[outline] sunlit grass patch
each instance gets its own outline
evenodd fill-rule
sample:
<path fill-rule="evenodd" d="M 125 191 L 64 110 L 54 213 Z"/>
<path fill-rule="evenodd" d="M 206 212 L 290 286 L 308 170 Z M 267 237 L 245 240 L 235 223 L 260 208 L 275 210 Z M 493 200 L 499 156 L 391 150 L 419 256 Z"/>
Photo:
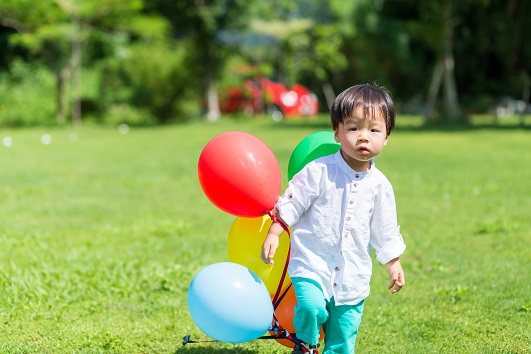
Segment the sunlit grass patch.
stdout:
<path fill-rule="evenodd" d="M 310 121 L 286 121 L 279 124 L 265 118 L 224 120 L 216 124 L 197 123 L 161 128 L 130 129 L 126 135 L 112 128 L 85 127 L 75 132 L 77 139 L 70 139 L 71 129 L 33 129 L 9 131 L 13 145 L 0 147 L 0 340 L 0 353 L 175 353 L 290 353 L 289 349 L 267 339 L 236 345 L 220 343 L 189 344 L 181 349 L 182 336 L 190 334 L 193 339 L 208 339 L 189 318 L 186 295 L 191 280 L 204 266 L 228 260 L 227 237 L 234 218 L 213 206 L 202 192 L 197 179 L 197 161 L 204 145 L 220 132 L 236 130 L 252 133 L 269 145 L 280 163 L 284 187 L 290 153 L 305 136 L 330 127 L 325 117 Z M 529 211 L 531 207 L 531 139 L 527 129 L 486 127 L 447 131 L 424 129 L 409 123 L 391 134 L 389 144 L 375 163 L 393 183 L 398 205 L 399 223 L 408 248 L 402 260 L 408 285 L 399 293 L 391 296 L 386 289 L 389 282 L 384 267 L 375 262 L 371 294 L 367 301 L 358 339 L 357 353 L 526 353 L 530 345 L 531 270 Z M 40 141 L 43 134 L 50 134 L 52 143 L 45 145 Z"/>

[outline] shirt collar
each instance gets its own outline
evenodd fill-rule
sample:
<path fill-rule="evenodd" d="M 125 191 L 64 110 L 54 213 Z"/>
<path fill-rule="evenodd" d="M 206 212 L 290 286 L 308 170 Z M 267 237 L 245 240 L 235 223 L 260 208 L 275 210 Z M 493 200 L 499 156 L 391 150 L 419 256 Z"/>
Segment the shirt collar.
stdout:
<path fill-rule="evenodd" d="M 341 154 L 341 149 L 335 154 L 335 158 L 337 163 L 340 168 L 346 175 L 352 179 L 356 179 L 359 180 L 369 175 L 373 172 L 375 168 L 375 164 L 373 159 L 369 160 L 371 166 L 368 172 L 359 172 L 354 170 L 346 163 Z"/>

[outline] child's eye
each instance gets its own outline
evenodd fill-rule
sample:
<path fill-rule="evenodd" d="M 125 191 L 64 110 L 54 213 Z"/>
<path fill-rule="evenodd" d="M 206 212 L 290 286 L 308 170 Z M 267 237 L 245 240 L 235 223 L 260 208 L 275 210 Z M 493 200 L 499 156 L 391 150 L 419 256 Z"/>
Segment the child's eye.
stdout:
<path fill-rule="evenodd" d="M 375 128 L 371 129 L 371 132 L 378 132 L 381 130 L 377 129 L 373 129 Z"/>
<path fill-rule="evenodd" d="M 357 131 L 357 128 L 356 127 L 352 127 L 347 130 L 351 131 Z"/>

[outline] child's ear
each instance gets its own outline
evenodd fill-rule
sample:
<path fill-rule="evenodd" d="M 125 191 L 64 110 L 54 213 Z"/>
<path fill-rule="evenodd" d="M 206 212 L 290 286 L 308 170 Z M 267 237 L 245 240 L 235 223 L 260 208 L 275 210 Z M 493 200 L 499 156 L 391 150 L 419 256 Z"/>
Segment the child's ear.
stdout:
<path fill-rule="evenodd" d="M 384 142 L 384 146 L 386 146 L 388 141 L 388 136 L 387 136 Z"/>
<path fill-rule="evenodd" d="M 337 130 L 334 130 L 334 138 L 337 143 L 339 143 L 339 139 L 338 132 Z"/>

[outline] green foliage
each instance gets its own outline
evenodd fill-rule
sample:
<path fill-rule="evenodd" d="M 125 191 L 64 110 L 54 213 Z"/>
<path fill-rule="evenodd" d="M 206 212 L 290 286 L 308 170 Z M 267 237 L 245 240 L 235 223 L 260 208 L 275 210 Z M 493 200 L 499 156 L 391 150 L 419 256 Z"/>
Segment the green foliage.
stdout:
<path fill-rule="evenodd" d="M 246 29 L 248 21 L 248 14 L 256 1 L 236 0 L 217 0 L 202 2 L 187 0 L 172 1 L 164 0 L 157 0 L 148 6 L 153 11 L 157 11 L 162 16 L 168 19 L 172 25 L 174 37 L 187 45 L 187 54 L 189 61 L 185 71 L 192 73 L 199 87 L 198 91 L 206 102 L 207 98 L 206 92 L 215 85 L 220 78 L 227 61 L 235 50 L 235 45 L 223 43 L 220 39 L 221 35 Z"/>
<path fill-rule="evenodd" d="M 57 1 L 51 0 L 42 0 L 38 1 L 32 0 L 3 0 L 0 12 L 0 16 L 4 16 L 19 20 L 23 31 L 33 32 L 43 25 L 65 21 L 65 16 Z"/>
<path fill-rule="evenodd" d="M 186 52 L 184 46 L 172 46 L 159 42 L 135 44 L 124 48 L 120 57 L 114 57 L 105 62 L 102 67 L 100 91 L 100 100 L 109 111 L 111 121 L 116 120 L 116 110 L 122 113 L 124 109 L 129 111 L 128 116 L 136 116 L 132 119 L 125 118 L 123 122 L 135 125 L 143 125 L 151 123 L 166 123 L 174 121 L 188 119 L 199 106 L 199 102 L 193 99 L 194 90 L 199 83 L 188 71 L 181 69 L 187 66 L 186 59 Z M 145 116 L 145 120 L 137 120 L 141 116 Z M 138 113 L 132 113 L 136 109 L 141 111 Z"/>
<path fill-rule="evenodd" d="M 223 74 L 219 82 L 219 86 L 220 90 L 230 87 L 241 86 L 245 80 L 253 79 L 260 76 L 269 77 L 273 74 L 273 69 L 270 64 L 266 62 L 251 64 L 249 62 L 243 55 L 235 54 L 227 58 L 228 59 L 223 70 Z"/>
<path fill-rule="evenodd" d="M 329 82 L 334 75 L 344 70 L 347 66 L 347 60 L 341 51 L 342 41 L 337 34 L 339 27 L 336 25 L 312 25 L 311 28 L 300 31 L 291 32 L 282 42 L 283 54 L 285 58 L 281 66 L 285 70 L 287 83 L 291 85 L 298 82 L 310 84 Z"/>
<path fill-rule="evenodd" d="M 104 117 L 104 123 L 110 125 L 114 126 L 118 126 L 121 124 L 126 124 L 129 126 L 146 126 L 155 125 L 157 122 L 156 118 L 146 109 L 140 108 L 136 108 L 127 104 L 112 104 L 107 108 L 106 113 Z"/>
<path fill-rule="evenodd" d="M 349 38 L 356 37 L 357 32 L 360 27 L 355 23 L 353 23 L 353 20 L 359 17 L 363 18 L 370 22 L 374 23 L 375 16 L 375 11 L 378 11 L 382 5 L 382 1 L 358 0 L 346 2 L 339 0 L 333 0 L 329 2 L 329 10 L 334 18 L 335 18 L 343 36 Z"/>
<path fill-rule="evenodd" d="M 0 75 L 0 127 L 11 127 L 45 125 L 49 125 L 54 124 L 55 119 L 54 78 L 50 72 L 41 66 L 27 64 L 21 61 L 17 61 L 11 64 L 12 68 L 10 74 L 6 74 Z"/>
<path fill-rule="evenodd" d="M 329 96 L 355 83 L 376 81 L 390 89 L 398 103 L 416 113 L 423 110 L 434 67 L 443 50 L 445 27 L 454 33 L 452 50 L 455 60 L 455 76 L 459 102 L 465 112 L 485 112 L 501 95 L 529 101 L 531 50 L 530 36 L 526 35 L 530 24 L 531 1 L 514 1 L 472 0 L 463 2 L 430 0 L 422 1 L 357 0 L 353 1 L 281 0 L 248 1 L 136 0 L 132 1 L 102 0 L 3 0 L 0 9 L 0 69 L 7 71 L 15 58 L 47 66 L 58 78 L 73 65 L 72 78 L 80 71 L 72 55 L 72 40 L 83 46 L 82 70 L 90 69 L 116 55 L 120 56 L 129 44 L 164 47 L 151 42 L 164 42 L 166 47 L 186 48 L 185 59 L 177 59 L 184 77 L 193 84 L 174 99 L 176 108 L 168 106 L 168 88 L 161 88 L 163 99 L 135 97 L 131 110 L 149 111 L 156 121 L 172 120 L 168 116 L 178 112 L 197 115 L 199 111 L 197 102 L 205 99 L 205 92 L 233 79 L 233 73 L 225 68 L 233 56 L 240 56 L 249 62 L 267 67 L 270 78 L 289 84 L 300 82 L 319 95 L 324 86 Z M 120 105 L 127 102 L 139 88 L 121 87 L 117 95 L 126 97 L 114 102 L 110 94 L 103 99 Z M 127 49 L 125 54 L 141 56 L 137 63 L 147 58 L 140 50 Z M 451 15 L 447 20 L 443 15 L 447 5 L 451 5 Z M 154 48 L 155 54 L 166 49 Z M 161 81 L 175 80 L 168 76 Z M 60 96 L 54 101 L 65 101 Z M 162 70 L 170 76 L 172 71 Z"/>

